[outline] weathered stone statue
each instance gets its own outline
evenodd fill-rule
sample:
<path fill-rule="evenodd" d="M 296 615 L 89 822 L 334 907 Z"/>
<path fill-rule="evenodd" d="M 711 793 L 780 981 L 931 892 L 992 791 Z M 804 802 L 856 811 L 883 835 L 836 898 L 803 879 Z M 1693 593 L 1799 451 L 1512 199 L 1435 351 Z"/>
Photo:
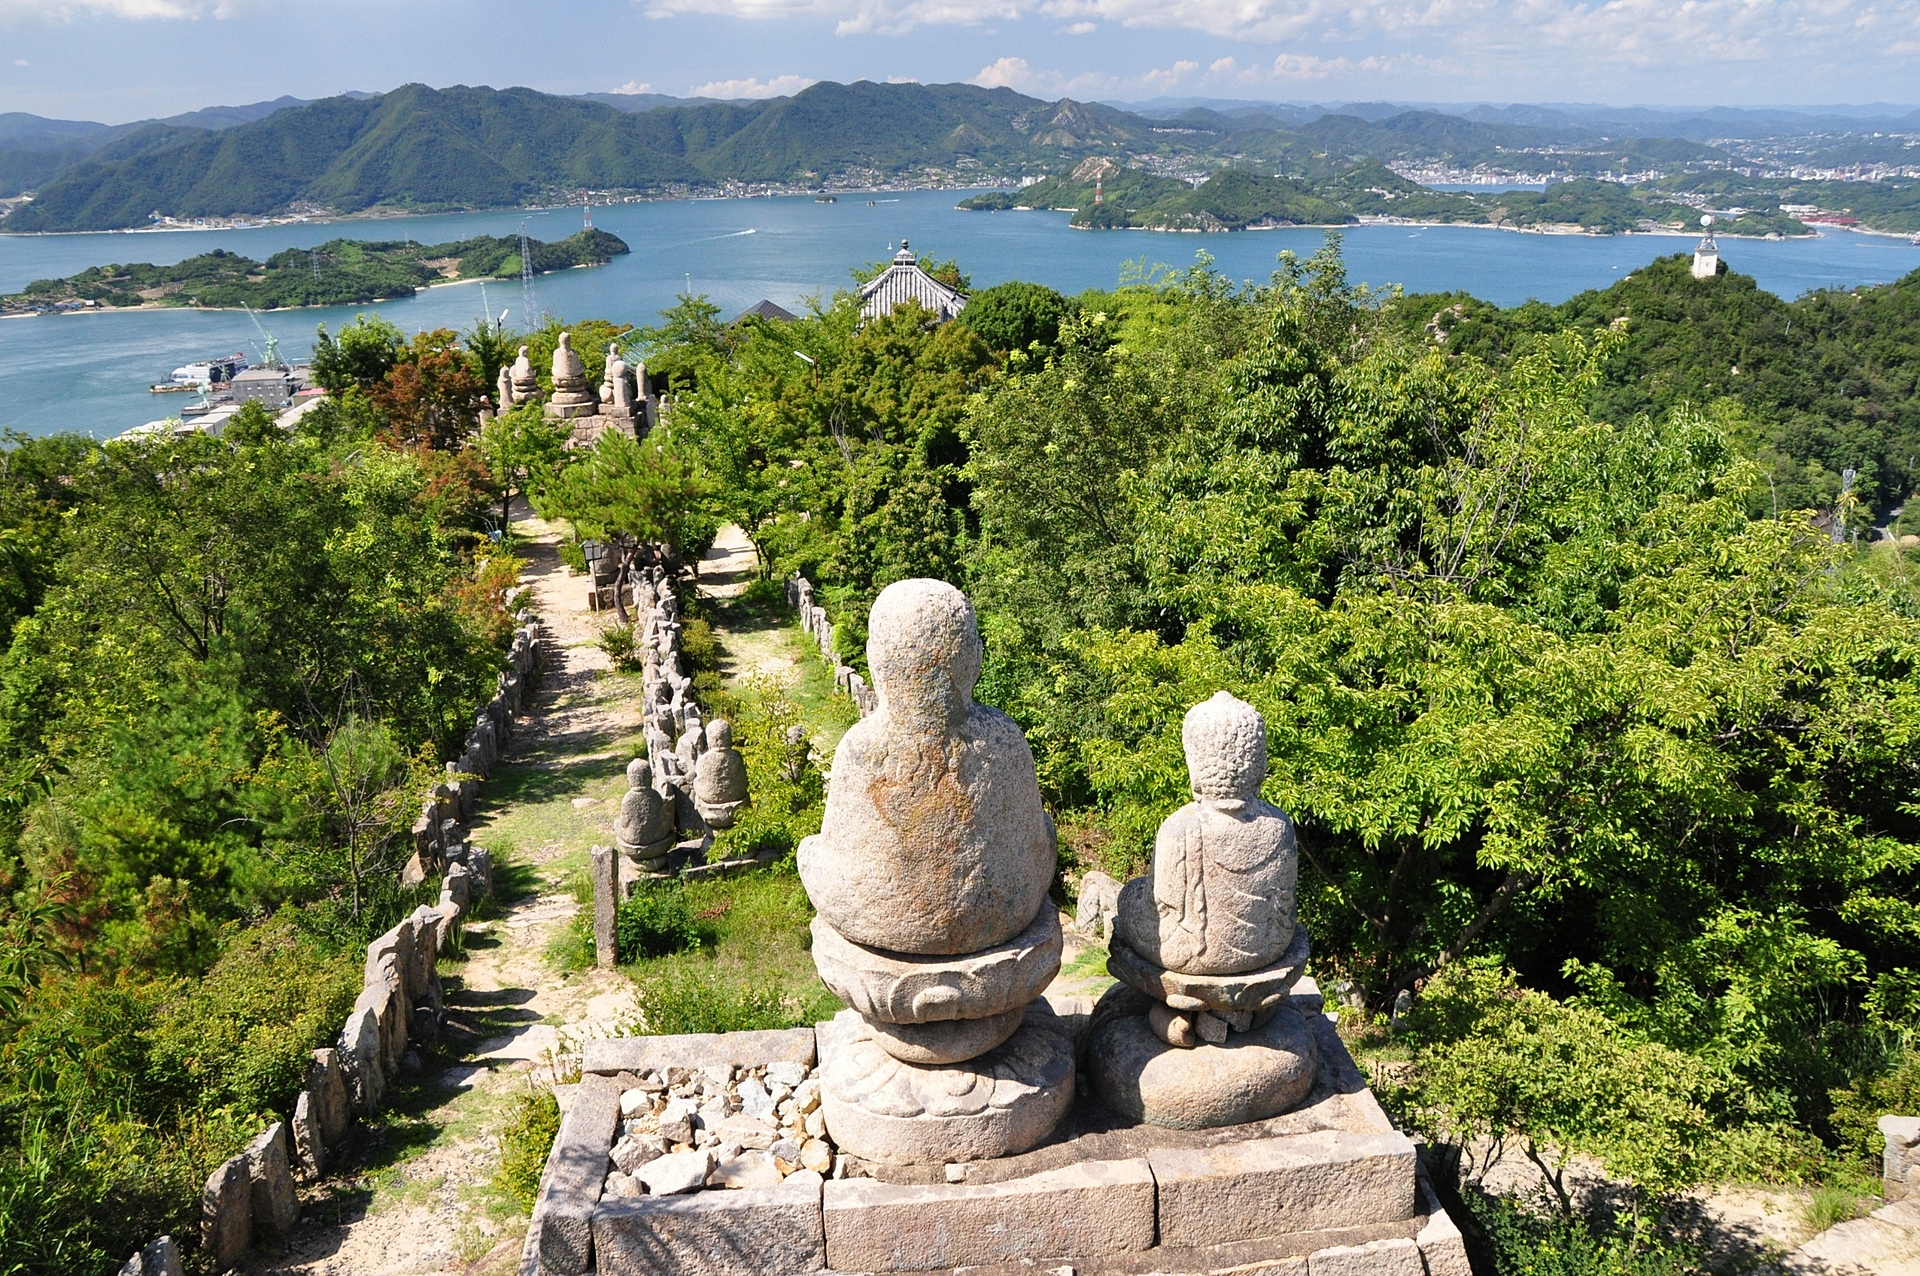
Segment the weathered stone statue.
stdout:
<path fill-rule="evenodd" d="M 1113 922 L 1108 970 L 1123 983 L 1100 999 L 1086 1056 L 1088 1074 L 1109 1105 L 1126 1115 L 1163 1125 L 1202 1128 L 1265 1119 L 1296 1105 L 1313 1086 L 1318 1054 L 1311 1026 L 1287 1002 L 1308 955 L 1307 935 L 1296 919 L 1297 852 L 1292 821 L 1258 795 L 1267 770 L 1265 722 L 1254 708 L 1222 691 L 1187 713 L 1182 734 L 1194 800 L 1162 822 L 1149 873 L 1122 886 Z"/>
<path fill-rule="evenodd" d="M 600 398 L 602 413 L 624 420 L 632 420 L 634 416 L 634 401 L 631 386 L 628 380 L 628 366 L 621 357 L 617 344 L 609 344 Z"/>
<path fill-rule="evenodd" d="M 511 369 L 510 378 L 513 404 L 518 404 L 536 397 L 539 391 L 536 372 L 530 360 L 527 346 L 521 345 Z"/>
<path fill-rule="evenodd" d="M 693 798 L 700 815 L 714 829 L 732 828 L 740 809 L 748 803 L 748 778 L 743 756 L 733 747 L 730 723 L 724 719 L 716 719 L 706 727 L 706 748 L 698 760 L 693 787 Z"/>
<path fill-rule="evenodd" d="M 696 707 L 688 705 L 683 712 L 683 731 L 675 748 L 685 775 L 691 777 L 696 774 L 699 761 L 708 746 L 700 713 Z"/>
<path fill-rule="evenodd" d="M 510 410 L 514 405 L 512 374 L 508 366 L 504 365 L 499 369 L 496 381 L 496 400 L 498 412 L 504 413 Z"/>
<path fill-rule="evenodd" d="M 798 868 L 815 909 L 813 954 L 822 980 L 851 1007 L 819 1032 L 827 1128 L 843 1149 L 869 1160 L 898 1163 L 952 1162 L 1008 1155 L 1030 1148 L 1048 1134 L 1073 1098 L 1073 1046 L 1063 1026 L 1038 996 L 1059 968 L 1062 932 L 1047 894 L 1055 859 L 1054 829 L 1040 802 L 1032 755 L 1013 720 L 970 699 L 983 654 L 971 606 L 957 589 L 935 580 L 909 580 L 887 587 L 870 616 L 868 657 L 880 698 L 879 710 L 849 730 L 835 753 L 822 831 L 799 846 Z"/>
<path fill-rule="evenodd" d="M 629 791 L 624 795 L 614 828 L 617 847 L 622 854 L 648 871 L 661 871 L 674 842 L 674 825 L 672 809 L 654 788 L 651 766 L 647 760 L 636 758 L 628 766 Z"/>
<path fill-rule="evenodd" d="M 595 414 L 598 401 L 588 392 L 584 366 L 578 354 L 571 347 L 569 333 L 561 332 L 552 359 L 552 394 L 544 410 L 550 418 L 567 420 Z"/>
<path fill-rule="evenodd" d="M 1155 965 L 1189 974 L 1222 975 L 1246 973 L 1272 963 L 1286 951 L 1295 930 L 1297 858 L 1292 821 L 1258 794 L 1266 772 L 1265 723 L 1257 711 L 1223 691 L 1188 712 L 1182 731 L 1194 800 L 1166 820 L 1158 831 L 1150 874 L 1122 887 L 1115 928 L 1118 941 Z"/>

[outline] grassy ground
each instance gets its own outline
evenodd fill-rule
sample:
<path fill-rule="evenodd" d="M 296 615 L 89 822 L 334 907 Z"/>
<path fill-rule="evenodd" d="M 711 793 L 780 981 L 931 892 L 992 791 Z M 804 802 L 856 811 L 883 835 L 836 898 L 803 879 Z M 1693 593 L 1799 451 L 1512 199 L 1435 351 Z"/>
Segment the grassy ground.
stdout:
<path fill-rule="evenodd" d="M 737 686 L 759 678 L 774 684 L 780 695 L 796 708 L 817 756 L 825 764 L 847 729 L 859 719 L 852 699 L 836 691 L 832 668 L 798 624 L 778 587 L 762 584 L 737 597 L 708 603 L 713 610 L 716 637 L 719 642 L 722 673 L 728 683 Z"/>

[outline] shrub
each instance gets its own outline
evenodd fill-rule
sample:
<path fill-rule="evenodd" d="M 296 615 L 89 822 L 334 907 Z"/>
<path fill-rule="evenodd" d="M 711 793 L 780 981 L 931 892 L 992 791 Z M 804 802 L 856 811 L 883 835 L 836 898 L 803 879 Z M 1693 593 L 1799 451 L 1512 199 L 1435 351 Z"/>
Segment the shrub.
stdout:
<path fill-rule="evenodd" d="M 1712 1133 L 1705 1105 L 1714 1087 L 1705 1066 L 1689 1055 L 1638 1037 L 1590 1008 L 1558 1002 L 1544 994 L 1519 987 L 1509 973 L 1454 967 L 1432 980 L 1406 1022 L 1416 1046 L 1414 1083 L 1400 1098 L 1411 1101 L 1416 1121 L 1440 1139 L 1463 1143 L 1478 1137 L 1515 1143 L 1540 1170 L 1566 1213 L 1572 1208 L 1562 1179 L 1567 1158 L 1586 1152 L 1650 1196 L 1700 1180 L 1702 1148 Z"/>
<path fill-rule="evenodd" d="M 1643 1235 L 1609 1226 L 1606 1222 L 1469 1191 L 1463 1195 L 1476 1241 L 1498 1276 L 1691 1276 L 1702 1271 L 1698 1252 L 1666 1237 Z"/>
<path fill-rule="evenodd" d="M 1920 1049 L 1908 1048 L 1896 1055 L 1889 1066 L 1876 1075 L 1860 1078 L 1852 1087 L 1831 1091 L 1833 1104 L 1832 1125 L 1844 1151 L 1857 1158 L 1877 1165 L 1882 1151 L 1882 1138 L 1877 1129 L 1878 1117 L 1889 1113 L 1906 1114 L 1920 1113 Z"/>
<path fill-rule="evenodd" d="M 609 658 L 615 669 L 628 672 L 639 670 L 644 665 L 643 657 L 636 638 L 635 625 L 611 623 L 601 628 L 596 644 Z"/>
<path fill-rule="evenodd" d="M 678 883 L 645 883 L 618 905 L 615 922 L 616 946 L 619 962 L 626 963 L 649 957 L 658 957 L 700 946 L 701 938 L 693 911 Z"/>
<path fill-rule="evenodd" d="M 493 1179 L 496 1189 L 524 1211 L 531 1211 L 545 1163 L 561 1123 L 561 1115 L 553 1093 L 545 1089 L 535 1089 L 516 1098 L 500 1137 L 500 1160 Z"/>

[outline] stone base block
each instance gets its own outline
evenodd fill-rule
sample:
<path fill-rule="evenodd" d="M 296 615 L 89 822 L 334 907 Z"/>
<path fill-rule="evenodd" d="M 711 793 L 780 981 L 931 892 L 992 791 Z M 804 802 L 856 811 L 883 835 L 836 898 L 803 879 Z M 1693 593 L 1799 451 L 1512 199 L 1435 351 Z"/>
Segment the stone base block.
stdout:
<path fill-rule="evenodd" d="M 692 1034 L 587 1040 L 584 1047 L 583 1072 L 610 1076 L 623 1072 L 642 1073 L 676 1065 L 691 1070 L 722 1063 L 750 1068 L 776 1062 L 790 1062 L 812 1067 L 816 1059 L 815 1031 L 812 1027 L 713 1034 Z"/>
<path fill-rule="evenodd" d="M 1328 1131 L 1277 1138 L 1226 1143 L 1210 1147 L 1160 1149 L 1147 1156 L 1157 1184 L 1159 1234 L 1162 1245 L 1195 1246 L 1414 1218 L 1416 1209 L 1415 1152 L 1412 1142 L 1399 1133 L 1371 1134 Z"/>
<path fill-rule="evenodd" d="M 1084 1061 L 1090 1083 L 1107 1104 L 1122 1115 L 1151 1124 L 1184 1129 L 1204 1129 L 1258 1121 L 1283 1113 L 1300 1103 L 1312 1090 L 1318 1067 L 1318 1046 L 1312 1025 L 1292 1006 L 1280 1006 L 1264 1024 L 1244 1033 L 1231 1033 L 1224 1043 L 1182 1047 L 1168 1045 L 1152 1031 L 1144 1015 L 1154 1004 L 1123 984 L 1108 990 L 1096 1007 Z"/>
<path fill-rule="evenodd" d="M 919 1272 L 974 1264 L 1028 1261 L 1072 1256 L 1075 1260 L 1151 1247 L 1155 1234 L 1155 1188 L 1152 1174 L 1144 1158 L 1123 1161 L 1089 1162 L 1006 1182 L 981 1185 L 893 1185 L 858 1179 L 828 1182 L 825 1189 L 824 1208 L 828 1267 L 848 1272 Z"/>
<path fill-rule="evenodd" d="M 817 1027 L 825 1120 L 832 1139 L 842 1151 L 865 1160 L 887 1164 L 937 1164 L 1009 1156 L 1032 1148 L 1049 1134 L 1074 1099 L 1075 1048 L 1068 1031 L 1044 1000 L 1028 1006 L 1022 1025 L 1004 1044 L 977 1058 L 946 1066 L 922 1066 L 901 1062 L 879 1046 L 867 1021 L 850 1009 Z"/>
<path fill-rule="evenodd" d="M 1111 975 L 1155 1000 L 1182 1011 L 1212 1010 L 1261 1014 L 1285 1003 L 1310 953 L 1309 936 L 1304 926 L 1296 926 L 1291 944 L 1279 960 L 1254 971 L 1230 975 L 1194 975 L 1163 969 L 1117 939 L 1110 945 L 1108 968 Z"/>
<path fill-rule="evenodd" d="M 764 1273 L 811 1274 L 827 1265 L 819 1180 L 807 1175 L 800 1181 L 789 1180 L 777 1186 L 697 1193 L 692 1195 L 610 1199 L 594 1211 L 592 1231 L 598 1276 L 650 1276 L 667 1271 L 680 1276 L 760 1276 Z"/>

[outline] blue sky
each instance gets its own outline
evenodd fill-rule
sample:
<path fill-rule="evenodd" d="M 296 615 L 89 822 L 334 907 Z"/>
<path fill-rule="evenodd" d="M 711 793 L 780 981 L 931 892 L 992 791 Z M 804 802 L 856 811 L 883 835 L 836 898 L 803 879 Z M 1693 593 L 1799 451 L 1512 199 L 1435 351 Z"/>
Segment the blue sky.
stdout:
<path fill-rule="evenodd" d="M 1006 85 L 1039 96 L 1140 100 L 1161 95 L 1277 100 L 1564 101 L 1706 105 L 1920 102 L 1920 0 L 984 0 L 473 0 L 0 0 L 0 109 L 113 122 L 277 97 L 388 89 L 402 83 L 521 85 L 562 93 L 620 89 L 758 97 L 822 79 L 902 79 Z"/>

